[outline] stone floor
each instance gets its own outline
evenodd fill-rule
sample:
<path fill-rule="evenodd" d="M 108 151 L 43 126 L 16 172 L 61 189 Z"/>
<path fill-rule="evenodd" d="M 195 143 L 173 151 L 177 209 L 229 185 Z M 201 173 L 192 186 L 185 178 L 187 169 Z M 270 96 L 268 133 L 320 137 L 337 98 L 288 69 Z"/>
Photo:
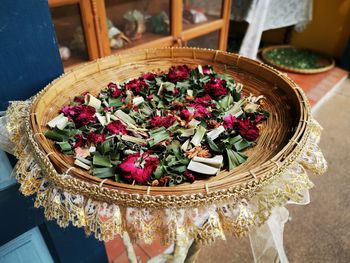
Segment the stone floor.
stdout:
<path fill-rule="evenodd" d="M 311 204 L 307 206 L 289 206 L 291 220 L 285 227 L 285 249 L 290 262 L 350 262 L 350 197 L 348 193 L 350 178 L 350 123 L 350 80 L 346 80 L 341 86 L 337 85 L 347 77 L 347 73 L 337 67 L 328 72 L 314 75 L 288 74 L 299 86 L 303 88 L 311 103 L 316 110 L 316 117 L 325 129 L 321 142 L 321 147 L 329 164 L 329 170 L 323 177 L 311 176 L 316 186 L 311 191 Z M 250 247 L 248 238 L 239 239 L 229 238 L 227 241 L 217 241 L 212 245 L 202 249 L 197 262 L 203 263 L 218 262 L 222 263 L 229 262 L 254 262 Z M 106 250 L 110 262 L 117 263 L 127 262 L 127 256 L 121 240 L 118 236 L 115 240 L 106 243 Z M 157 240 L 153 245 L 134 244 L 135 251 L 141 262 L 146 262 L 149 258 L 161 253 L 164 249 Z"/>

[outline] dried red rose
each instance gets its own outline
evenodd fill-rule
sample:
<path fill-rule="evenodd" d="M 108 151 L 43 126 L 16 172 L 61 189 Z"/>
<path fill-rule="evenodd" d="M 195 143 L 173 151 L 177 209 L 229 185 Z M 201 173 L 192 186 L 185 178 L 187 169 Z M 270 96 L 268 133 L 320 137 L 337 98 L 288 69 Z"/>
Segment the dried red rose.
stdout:
<path fill-rule="evenodd" d="M 126 131 L 126 127 L 121 121 L 117 120 L 108 124 L 106 127 L 109 132 L 113 134 L 126 134 L 127 130 Z"/>
<path fill-rule="evenodd" d="M 83 104 L 85 100 L 85 97 L 83 96 L 78 96 L 74 97 L 74 100 L 73 101 L 79 104 Z"/>
<path fill-rule="evenodd" d="M 211 69 L 207 66 L 203 66 L 202 68 L 203 74 L 211 74 L 212 73 Z"/>
<path fill-rule="evenodd" d="M 225 129 L 232 129 L 234 128 L 234 124 L 236 120 L 236 117 L 231 114 L 228 116 L 224 117 L 224 123 L 223 125 Z"/>
<path fill-rule="evenodd" d="M 84 146 L 86 142 L 86 140 L 83 136 L 82 134 L 77 134 L 74 136 L 75 142 L 73 147 L 75 148 Z"/>
<path fill-rule="evenodd" d="M 213 77 L 211 77 L 210 81 L 207 82 L 204 86 L 204 92 L 214 98 L 226 95 L 228 91 L 227 90 L 226 86 L 226 82 L 225 80 Z"/>
<path fill-rule="evenodd" d="M 77 125 L 77 126 L 81 126 L 86 125 L 90 123 L 95 123 L 96 121 L 95 117 L 96 109 L 93 107 L 86 105 L 78 105 L 76 106 L 66 106 L 62 107 L 61 111 L 69 120 L 73 120 Z"/>
<path fill-rule="evenodd" d="M 186 177 L 186 180 L 191 183 L 193 183 L 195 181 L 195 177 L 191 171 L 187 170 L 182 174 Z"/>
<path fill-rule="evenodd" d="M 108 87 L 110 91 L 110 93 L 113 98 L 117 98 L 121 95 L 122 91 L 120 87 L 116 84 L 112 82 L 108 84 Z"/>
<path fill-rule="evenodd" d="M 132 154 L 130 155 L 118 165 L 118 168 L 122 177 L 131 182 L 135 180 L 136 183 L 143 184 L 147 182 L 150 179 L 151 175 L 156 169 L 159 163 L 159 159 L 157 157 L 153 156 L 146 152 L 147 153 L 143 153 L 141 157 L 139 153 Z"/>
<path fill-rule="evenodd" d="M 163 127 L 167 128 L 169 127 L 175 122 L 176 118 L 177 117 L 171 116 L 167 116 L 163 117 L 159 116 L 156 116 L 152 118 L 150 122 L 151 127 L 155 128 L 163 126 Z"/>
<path fill-rule="evenodd" d="M 129 82 L 125 84 L 125 88 L 131 90 L 135 95 L 140 93 L 141 90 L 148 87 L 148 84 L 144 81 L 145 80 L 141 77 L 129 81 Z"/>
<path fill-rule="evenodd" d="M 255 117 L 255 123 L 258 123 L 265 119 L 265 116 L 262 114 L 257 114 Z"/>
<path fill-rule="evenodd" d="M 103 110 L 105 112 L 112 112 L 114 109 L 114 107 L 104 107 Z"/>
<path fill-rule="evenodd" d="M 71 120 L 77 116 L 79 114 L 80 110 L 80 106 L 64 106 L 62 107 L 60 112 L 61 112 L 67 117 L 68 117 L 69 120 Z"/>
<path fill-rule="evenodd" d="M 188 104 L 192 107 L 195 108 L 194 115 L 193 113 L 194 118 L 203 118 L 210 117 L 211 115 L 211 114 L 206 107 L 200 104 Z"/>
<path fill-rule="evenodd" d="M 146 73 L 141 77 L 144 79 L 151 81 L 155 79 L 156 75 L 150 72 Z"/>
<path fill-rule="evenodd" d="M 183 66 L 171 67 L 167 75 L 168 80 L 174 83 L 179 82 L 177 81 L 182 81 L 188 78 L 189 74 L 190 74 L 190 70 L 187 65 L 181 65 Z"/>
<path fill-rule="evenodd" d="M 90 132 L 87 136 L 87 139 L 88 143 L 92 143 L 94 144 L 103 142 L 107 139 L 106 138 L 105 134 L 99 134 L 94 132 Z"/>
<path fill-rule="evenodd" d="M 81 105 L 81 110 L 79 114 L 75 119 L 75 122 L 82 125 L 87 125 L 87 124 L 96 122 L 95 116 L 96 110 L 94 107 L 89 106 L 85 105 Z"/>
<path fill-rule="evenodd" d="M 203 104 L 205 106 L 209 105 L 209 104 L 212 100 L 212 99 L 207 93 L 205 96 L 201 97 L 195 99 L 195 102 L 199 104 Z"/>
<path fill-rule="evenodd" d="M 254 122 L 253 123 L 250 119 L 246 118 L 247 119 L 237 119 L 237 130 L 242 137 L 246 139 L 251 141 L 255 141 L 258 138 L 259 134 L 259 130 Z"/>
<path fill-rule="evenodd" d="M 186 108 L 182 110 L 181 109 L 180 116 L 181 118 L 187 121 L 189 121 L 191 119 L 192 115 L 190 111 Z"/>

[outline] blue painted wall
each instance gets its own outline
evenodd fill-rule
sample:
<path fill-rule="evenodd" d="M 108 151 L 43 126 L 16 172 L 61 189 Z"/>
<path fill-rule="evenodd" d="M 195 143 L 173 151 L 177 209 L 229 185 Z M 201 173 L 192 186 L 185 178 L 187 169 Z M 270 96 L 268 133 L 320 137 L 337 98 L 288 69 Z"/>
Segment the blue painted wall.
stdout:
<path fill-rule="evenodd" d="M 47 0 L 0 0 L 0 110 L 6 110 L 9 100 L 21 100 L 26 99 L 35 94 L 52 80 L 63 73 L 63 68 L 60 58 L 56 39 Z M 55 222 L 48 222 L 44 219 L 42 210 L 34 208 L 32 197 L 26 198 L 19 193 L 17 183 L 5 189 L 0 192 L 0 246 L 1 246 L 38 225 L 52 257 L 55 262 L 92 262 L 107 262 L 104 244 L 91 237 L 86 237 L 82 229 L 78 229 L 70 226 L 66 229 L 59 228 Z"/>
<path fill-rule="evenodd" d="M 63 73 L 63 69 L 58 50 L 56 37 L 53 31 L 53 27 L 47 1 L 48 0 L 0 0 L 0 42 L 1 46 L 0 51 L 0 110 L 4 110 L 8 106 L 8 101 L 28 98 L 44 87 L 48 82 Z"/>

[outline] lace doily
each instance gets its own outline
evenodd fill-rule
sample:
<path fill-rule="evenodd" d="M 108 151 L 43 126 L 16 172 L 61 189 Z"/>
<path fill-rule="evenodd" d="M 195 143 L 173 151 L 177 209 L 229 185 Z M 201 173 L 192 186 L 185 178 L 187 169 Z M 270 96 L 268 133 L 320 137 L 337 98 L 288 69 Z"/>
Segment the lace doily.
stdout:
<path fill-rule="evenodd" d="M 83 227 L 87 234 L 94 234 L 98 240 L 111 240 L 117 235 L 127 231 L 132 240 L 142 240 L 146 243 L 151 243 L 155 237 L 160 237 L 163 243 L 187 243 L 193 239 L 199 242 L 209 243 L 217 238 L 225 239 L 225 234 L 234 235 L 240 237 L 264 223 L 270 215 L 273 208 L 283 206 L 288 202 L 299 202 L 304 196 L 304 191 L 314 186 L 308 177 L 305 168 L 316 174 L 321 174 L 325 172 L 327 165 L 322 153 L 317 145 L 320 139 L 321 127 L 315 120 L 311 119 L 308 123 L 310 132 L 297 158 L 282 170 L 277 170 L 276 175 L 265 181 L 260 188 L 242 189 L 244 195 L 234 195 L 221 203 L 220 200 L 198 206 L 157 208 L 153 207 L 132 207 L 96 199 L 91 195 L 86 195 L 73 190 L 60 187 L 65 182 L 75 179 L 66 174 L 58 174 L 56 179 L 52 179 L 51 170 L 47 170 L 49 159 L 44 162 L 37 158 L 33 146 L 29 142 L 35 135 L 29 132 L 28 126 L 30 100 L 18 102 L 13 102 L 9 108 L 5 117 L 1 117 L 0 128 L 7 127 L 8 137 L 4 136 L 0 140 L 14 143 L 13 153 L 19 160 L 14 169 L 14 173 L 20 185 L 20 191 L 25 195 L 35 195 L 35 207 L 43 207 L 46 218 L 50 220 L 55 219 L 61 227 L 66 227 L 70 223 L 78 227 Z M 86 185 L 93 191 L 97 186 Z M 123 194 L 116 191 L 116 195 Z"/>

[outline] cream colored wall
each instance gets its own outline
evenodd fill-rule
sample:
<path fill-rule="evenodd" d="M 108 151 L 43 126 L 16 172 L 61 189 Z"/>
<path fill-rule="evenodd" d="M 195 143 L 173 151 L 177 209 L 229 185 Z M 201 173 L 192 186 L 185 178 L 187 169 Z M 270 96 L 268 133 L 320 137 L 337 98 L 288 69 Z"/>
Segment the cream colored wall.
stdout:
<path fill-rule="evenodd" d="M 311 48 L 338 58 L 340 58 L 350 35 L 350 0 L 314 0 L 314 5 L 313 20 L 304 31 L 300 33 L 293 31 L 291 40 L 291 44 L 301 47 Z"/>

